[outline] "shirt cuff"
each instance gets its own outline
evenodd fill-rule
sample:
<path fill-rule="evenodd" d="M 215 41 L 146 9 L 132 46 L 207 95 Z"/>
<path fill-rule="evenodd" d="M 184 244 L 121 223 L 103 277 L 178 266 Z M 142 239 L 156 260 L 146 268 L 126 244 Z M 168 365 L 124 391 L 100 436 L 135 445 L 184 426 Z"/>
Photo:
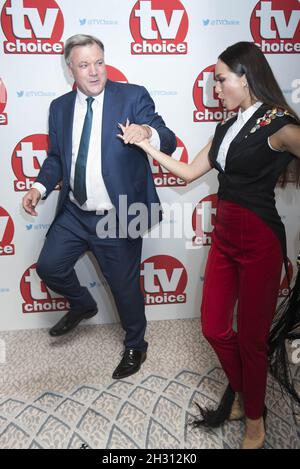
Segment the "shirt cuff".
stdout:
<path fill-rule="evenodd" d="M 157 150 L 160 150 L 160 138 L 158 133 L 156 129 L 150 126 L 145 124 L 145 126 L 146 126 L 151 130 L 152 134 L 149 140 L 150 144 Z"/>
<path fill-rule="evenodd" d="M 46 193 L 46 189 L 45 186 L 38 182 L 34 182 L 32 186 L 32 188 L 33 188 L 37 189 L 40 193 L 41 194 L 41 198 L 43 198 L 44 197 Z"/>

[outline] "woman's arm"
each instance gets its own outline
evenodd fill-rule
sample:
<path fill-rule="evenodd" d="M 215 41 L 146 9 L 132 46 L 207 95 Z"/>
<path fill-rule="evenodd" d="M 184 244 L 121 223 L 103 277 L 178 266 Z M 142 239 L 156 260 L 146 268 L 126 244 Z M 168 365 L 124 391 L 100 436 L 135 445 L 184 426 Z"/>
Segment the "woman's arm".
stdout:
<path fill-rule="evenodd" d="M 292 124 L 288 124 L 283 127 L 269 138 L 271 144 L 273 148 L 284 151 L 287 151 L 299 158 L 300 158 L 300 126 Z"/>
<path fill-rule="evenodd" d="M 209 172 L 212 168 L 208 156 L 211 145 L 210 141 L 196 156 L 192 163 L 189 164 L 177 161 L 164 153 L 156 149 L 150 144 L 148 139 L 145 139 L 139 142 L 135 140 L 130 141 L 130 138 L 126 139 L 123 134 L 118 136 L 126 143 L 133 143 L 141 148 L 161 165 L 165 167 L 169 171 L 180 178 L 189 183 Z M 128 127 L 120 125 L 120 127 L 124 133 Z"/>
<path fill-rule="evenodd" d="M 189 183 L 204 175 L 212 169 L 211 165 L 208 158 L 208 154 L 211 146 L 211 142 L 206 145 L 196 156 L 192 163 L 188 164 L 183 162 L 177 161 L 171 157 L 157 150 L 151 146 L 148 140 L 143 140 L 143 147 L 140 143 L 139 145 L 141 148 L 161 165 L 175 175 L 179 177 L 188 183 Z"/>

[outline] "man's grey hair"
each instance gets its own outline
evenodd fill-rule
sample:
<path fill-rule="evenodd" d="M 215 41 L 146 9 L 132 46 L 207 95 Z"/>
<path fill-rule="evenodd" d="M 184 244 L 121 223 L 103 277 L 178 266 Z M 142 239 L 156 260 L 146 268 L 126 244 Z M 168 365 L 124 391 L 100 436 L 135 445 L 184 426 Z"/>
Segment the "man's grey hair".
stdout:
<path fill-rule="evenodd" d="M 64 54 L 65 60 L 68 66 L 70 63 L 70 55 L 73 48 L 77 46 L 83 46 L 97 44 L 104 53 L 104 46 L 103 44 L 97 37 L 89 35 L 78 34 L 72 36 L 68 38 L 65 44 Z"/>

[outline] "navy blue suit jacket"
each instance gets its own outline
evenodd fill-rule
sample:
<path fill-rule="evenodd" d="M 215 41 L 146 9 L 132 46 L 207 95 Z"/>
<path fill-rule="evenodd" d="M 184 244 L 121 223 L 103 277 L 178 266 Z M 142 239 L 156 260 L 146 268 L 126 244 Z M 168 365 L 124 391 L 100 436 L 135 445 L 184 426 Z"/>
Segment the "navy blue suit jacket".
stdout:
<path fill-rule="evenodd" d="M 147 156 L 143 150 L 133 145 L 126 145 L 116 135 L 121 132 L 118 126 L 119 122 L 124 124 L 128 118 L 131 123 L 146 124 L 156 129 L 160 138 L 162 151 L 168 154 L 173 153 L 176 147 L 176 139 L 174 133 L 166 127 L 164 121 L 155 111 L 154 102 L 145 88 L 141 86 L 129 84 L 124 84 L 107 80 L 105 91 L 103 107 L 102 130 L 101 150 L 103 179 L 110 198 L 118 213 L 120 195 L 127 195 L 127 206 L 133 203 L 140 202 L 147 206 L 150 216 L 152 203 L 160 204 L 154 185 L 151 170 Z M 73 120 L 76 96 L 76 91 L 72 91 L 52 101 L 50 106 L 49 123 L 49 147 L 48 156 L 43 164 L 36 180 L 46 187 L 45 199 L 60 181 L 61 189 L 58 202 L 56 216 L 60 213 L 68 197 L 72 154 L 72 138 Z M 148 228 L 158 221 L 148 218 Z M 128 221 L 133 218 L 129 216 Z"/>

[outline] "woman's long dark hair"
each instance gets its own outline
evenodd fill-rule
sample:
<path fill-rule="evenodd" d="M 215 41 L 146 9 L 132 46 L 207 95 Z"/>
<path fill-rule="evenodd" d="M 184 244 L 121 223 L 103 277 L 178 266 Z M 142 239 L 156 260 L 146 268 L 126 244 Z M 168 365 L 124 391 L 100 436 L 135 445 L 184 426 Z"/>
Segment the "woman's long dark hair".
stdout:
<path fill-rule="evenodd" d="M 269 370 L 272 376 L 278 381 L 281 386 L 293 399 L 300 407 L 300 396 L 299 391 L 295 388 L 292 369 L 289 361 L 289 357 L 286 348 L 286 341 L 292 342 L 300 339 L 300 269 L 299 269 L 292 289 L 289 296 L 278 305 L 271 329 L 268 342 L 269 350 Z M 298 259 L 300 264 L 300 253 Z"/>
<path fill-rule="evenodd" d="M 227 65 L 231 71 L 240 76 L 245 75 L 247 80 L 251 97 L 256 99 L 271 107 L 277 107 L 284 108 L 293 115 L 300 125 L 300 120 L 296 113 L 288 104 L 279 86 L 271 68 L 260 48 L 253 43 L 249 42 L 239 42 L 227 48 L 227 49 L 220 54 L 219 59 Z M 287 176 L 292 166 L 294 175 L 294 182 L 298 188 L 300 185 L 300 161 L 297 157 L 286 169 L 280 179 L 280 185 L 284 187 L 287 181 Z"/>
<path fill-rule="evenodd" d="M 272 107 L 279 107 L 285 109 L 293 115 L 300 125 L 300 119 L 287 103 L 270 67 L 262 52 L 255 44 L 248 42 L 239 42 L 227 48 L 219 57 L 233 72 L 239 76 L 245 75 L 247 80 L 251 97 Z M 300 339 L 300 268 L 294 286 L 286 300 L 280 304 L 276 312 L 268 341 L 269 349 L 269 370 L 285 391 L 293 398 L 296 403 L 300 404 L 300 396 L 295 388 L 286 348 L 286 340 Z M 195 427 L 201 427 L 212 428 L 220 425 L 229 418 L 235 394 L 229 383 L 226 389 L 218 407 L 214 409 L 203 408 L 196 404 L 200 412 L 200 418 L 196 418 L 191 424 Z M 296 186 L 300 186 L 300 160 L 296 158 L 294 163 L 295 171 L 295 180 Z M 280 180 L 283 187 L 286 183 L 286 177 L 288 169 Z"/>

